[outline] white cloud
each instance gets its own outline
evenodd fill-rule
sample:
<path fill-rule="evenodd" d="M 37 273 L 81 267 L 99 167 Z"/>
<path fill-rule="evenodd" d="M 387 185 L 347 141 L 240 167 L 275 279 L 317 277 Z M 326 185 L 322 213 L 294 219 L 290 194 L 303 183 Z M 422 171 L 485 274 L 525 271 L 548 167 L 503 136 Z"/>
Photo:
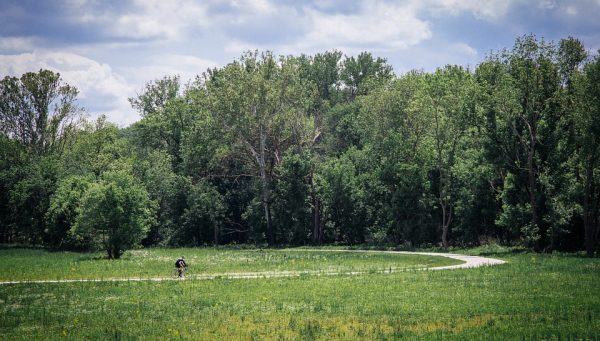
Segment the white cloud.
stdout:
<path fill-rule="evenodd" d="M 459 14 L 462 12 L 471 12 L 477 17 L 484 19 L 496 19 L 504 16 L 508 11 L 514 0 L 428 0 L 420 1 L 416 0 L 423 8 L 428 9 L 433 13 L 442 15 L 448 13 L 455 15 Z M 542 1 L 546 3 L 550 1 Z"/>
<path fill-rule="evenodd" d="M 474 48 L 467 44 L 462 42 L 453 45 L 453 50 L 457 51 L 456 52 L 465 56 L 474 57 L 478 56 L 478 51 Z"/>
<path fill-rule="evenodd" d="M 93 117 L 106 112 L 112 122 L 124 125 L 135 121 L 138 117 L 132 112 L 126 99 L 134 93 L 133 88 L 127 83 L 123 77 L 113 72 L 110 66 L 76 54 L 63 52 L 41 51 L 34 52 L 15 55 L 0 55 L 0 75 L 10 75 L 19 76 L 24 73 L 41 69 L 48 69 L 60 73 L 62 79 L 67 83 L 76 87 L 79 91 L 78 97 L 83 105 L 92 109 L 90 113 Z M 100 112 L 93 108 L 103 108 L 107 110 Z"/>
<path fill-rule="evenodd" d="M 552 10 L 556 8 L 557 6 L 556 2 L 551 0 L 541 0 L 538 5 L 539 8 L 543 10 Z"/>
<path fill-rule="evenodd" d="M 348 46 L 370 46 L 386 49 L 402 49 L 416 44 L 431 37 L 431 31 L 428 23 L 417 18 L 413 6 L 388 4 L 381 2 L 368 1 L 363 3 L 360 14 L 343 14 L 327 15 L 312 9 L 307 9 L 311 29 L 298 45 L 303 46 L 320 46 L 328 48 L 342 48 Z"/>
<path fill-rule="evenodd" d="M 566 9 L 566 13 L 571 16 L 575 16 L 579 13 L 578 9 L 574 6 L 567 6 Z"/>
<path fill-rule="evenodd" d="M 209 68 L 217 67 L 218 64 L 209 60 L 187 55 L 169 54 L 154 56 L 151 63 L 137 66 L 124 68 L 123 72 L 132 83 L 136 84 L 136 90 L 141 89 L 146 82 L 162 78 L 165 76 L 179 75 L 181 80 L 184 84 L 188 81 L 193 79 L 204 72 Z"/>
<path fill-rule="evenodd" d="M 35 39 L 31 37 L 0 37 L 0 51 L 18 51 L 31 50 L 34 46 Z"/>
<path fill-rule="evenodd" d="M 269 15 L 277 13 L 277 7 L 268 0 L 241 1 L 234 0 L 230 2 L 232 7 L 237 9 L 241 12 L 251 13 L 254 14 Z"/>
<path fill-rule="evenodd" d="M 416 13 L 417 7 L 407 4 L 386 3 L 381 1 L 363 1 L 356 13 L 345 14 L 339 13 L 335 14 L 325 13 L 314 8 L 306 6 L 299 12 L 286 8 L 277 9 L 278 13 L 288 12 L 284 15 L 294 22 L 294 26 L 301 28 L 295 37 L 285 42 L 267 43 L 255 43 L 246 39 L 231 39 L 225 46 L 225 51 L 239 53 L 246 50 L 267 49 L 286 54 L 311 53 L 324 50 L 337 49 L 347 52 L 353 53 L 367 49 L 374 51 L 383 51 L 403 49 L 416 45 L 432 36 L 431 29 L 429 23 L 418 18 Z"/>
<path fill-rule="evenodd" d="M 98 3 L 84 0 L 69 0 L 68 7 L 71 13 L 70 17 L 71 21 L 81 24 L 92 24 L 99 25 L 105 34 L 123 38 L 142 39 L 182 39 L 185 35 L 185 30 L 191 27 L 201 27 L 206 26 L 208 19 L 206 12 L 206 6 L 201 2 L 190 0 L 174 1 L 152 0 L 133 0 L 131 8 L 115 10 L 102 9 L 103 2 Z"/>
<path fill-rule="evenodd" d="M 401 53 L 393 53 L 387 56 L 389 62 L 394 65 L 394 69 L 397 74 L 401 74 L 413 70 L 423 70 L 430 72 L 440 67 L 447 65 L 459 65 L 472 68 L 476 66 L 480 61 L 480 54 L 476 49 L 466 43 L 462 42 L 453 43 L 451 42 L 437 42 L 426 46 L 417 46 Z M 435 53 L 432 53 L 432 45 L 435 46 Z"/>

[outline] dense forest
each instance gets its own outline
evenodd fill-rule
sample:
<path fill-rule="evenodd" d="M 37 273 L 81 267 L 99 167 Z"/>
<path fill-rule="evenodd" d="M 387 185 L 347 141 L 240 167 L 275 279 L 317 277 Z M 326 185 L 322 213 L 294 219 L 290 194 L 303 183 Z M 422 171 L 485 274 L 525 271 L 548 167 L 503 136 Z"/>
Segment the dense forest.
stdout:
<path fill-rule="evenodd" d="M 365 52 L 353 58 L 334 50 L 310 56 L 276 56 L 271 53 L 250 52 L 223 67 L 208 70 L 186 85 L 175 75 L 151 81 L 130 102 L 142 119 L 123 129 L 101 117 L 90 121 L 77 103 L 77 89 L 63 82 L 58 74 L 44 69 L 17 77 L 5 76 L 0 82 L 0 243 L 43 246 L 53 249 L 104 250 L 110 258 L 118 258 L 124 250 L 136 246 L 189 246 L 240 243 L 279 245 L 376 244 L 404 247 L 467 246 L 493 242 L 523 246 L 542 253 L 554 250 L 586 250 L 590 255 L 598 251 L 600 194 L 600 57 L 589 53 L 579 40 L 569 37 L 554 43 L 530 35 L 517 38 L 512 48 L 491 53 L 475 69 L 448 65 L 433 72 L 415 71 L 396 76 L 386 60 Z"/>

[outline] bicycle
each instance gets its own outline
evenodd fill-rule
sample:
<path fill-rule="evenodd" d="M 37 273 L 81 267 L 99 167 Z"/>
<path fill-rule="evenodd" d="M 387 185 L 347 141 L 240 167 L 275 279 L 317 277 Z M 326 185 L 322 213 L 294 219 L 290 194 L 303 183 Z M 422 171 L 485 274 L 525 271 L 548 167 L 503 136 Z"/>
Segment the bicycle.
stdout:
<path fill-rule="evenodd" d="M 176 278 L 181 278 L 181 279 L 185 278 L 185 275 L 188 271 L 188 267 L 183 267 L 185 268 L 181 268 L 181 272 L 179 268 L 175 268 L 173 272 L 172 276 Z"/>

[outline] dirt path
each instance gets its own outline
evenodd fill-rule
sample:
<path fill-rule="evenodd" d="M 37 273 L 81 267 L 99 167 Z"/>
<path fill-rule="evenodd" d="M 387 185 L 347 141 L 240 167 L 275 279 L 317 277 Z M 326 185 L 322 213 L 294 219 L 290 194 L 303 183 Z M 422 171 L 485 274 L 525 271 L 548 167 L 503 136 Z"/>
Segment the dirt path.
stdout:
<path fill-rule="evenodd" d="M 352 250 L 319 250 L 317 251 L 346 252 L 383 253 L 415 255 L 440 256 L 463 261 L 464 263 L 456 265 L 435 267 L 415 268 L 395 268 L 393 267 L 380 270 L 348 271 L 305 270 L 291 271 L 271 271 L 249 272 L 233 272 L 209 274 L 187 275 L 186 280 L 242 279 L 279 278 L 291 277 L 314 276 L 357 275 L 380 273 L 390 273 L 414 271 L 462 269 L 503 264 L 506 262 L 498 259 L 447 253 L 417 252 L 393 251 L 374 251 Z M 131 278 L 117 278 L 83 279 L 45 280 L 32 280 L 0 281 L 0 285 L 17 284 L 54 283 L 104 282 L 133 282 L 146 281 L 153 282 L 183 280 L 175 277 L 147 277 L 137 278 L 133 277 Z M 287 250 L 288 251 L 311 251 L 306 249 Z"/>

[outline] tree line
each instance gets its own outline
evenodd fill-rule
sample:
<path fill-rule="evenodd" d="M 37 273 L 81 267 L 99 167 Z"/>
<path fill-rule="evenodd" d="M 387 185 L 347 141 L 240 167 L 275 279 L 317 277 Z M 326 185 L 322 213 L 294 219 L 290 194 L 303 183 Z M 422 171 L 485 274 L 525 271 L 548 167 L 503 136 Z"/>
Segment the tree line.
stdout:
<path fill-rule="evenodd" d="M 414 71 L 396 76 L 387 62 L 366 52 L 350 58 L 335 50 L 308 56 L 276 56 L 269 52 L 249 52 L 223 67 L 210 69 L 185 85 L 174 75 L 149 82 L 139 94 L 128 100 L 142 118 L 127 128 L 119 128 L 102 117 L 92 121 L 83 118 L 83 110 L 77 105 L 77 89 L 62 82 L 59 74 L 46 70 L 0 80 L 0 242 L 64 249 L 105 249 L 109 258 L 118 258 L 127 247 L 160 245 L 185 246 L 249 243 L 276 245 L 375 244 L 410 246 L 469 246 L 494 241 L 505 244 L 519 244 L 537 251 L 584 250 L 591 254 L 598 250 L 600 195 L 600 61 L 598 54 L 590 56 L 581 42 L 572 36 L 553 43 L 529 35 L 517 38 L 513 47 L 492 53 L 473 69 L 449 65 L 432 72 Z"/>

